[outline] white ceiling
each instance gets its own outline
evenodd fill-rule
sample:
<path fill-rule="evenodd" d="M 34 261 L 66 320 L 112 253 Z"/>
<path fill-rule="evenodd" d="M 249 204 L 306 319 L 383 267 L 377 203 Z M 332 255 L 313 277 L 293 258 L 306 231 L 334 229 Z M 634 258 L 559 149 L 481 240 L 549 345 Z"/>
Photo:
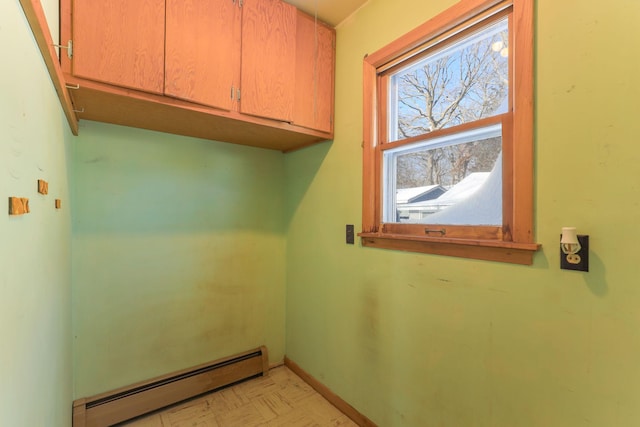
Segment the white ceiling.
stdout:
<path fill-rule="evenodd" d="M 307 13 L 315 17 L 316 11 L 318 19 L 335 27 L 335 26 L 341 22 L 361 6 L 369 0 L 284 0 L 288 3 L 293 5 Z"/>

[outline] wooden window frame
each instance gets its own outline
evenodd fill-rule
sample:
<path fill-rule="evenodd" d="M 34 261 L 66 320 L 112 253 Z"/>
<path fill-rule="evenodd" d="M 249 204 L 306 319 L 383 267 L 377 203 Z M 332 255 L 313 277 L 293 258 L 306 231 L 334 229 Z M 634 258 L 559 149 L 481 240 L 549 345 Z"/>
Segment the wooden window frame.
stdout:
<path fill-rule="evenodd" d="M 533 241 L 533 161 L 534 157 L 533 128 L 533 0 L 463 0 L 376 52 L 365 57 L 363 69 L 363 120 L 363 216 L 361 238 L 363 246 L 529 265 L 533 263 L 533 255 L 541 246 Z M 387 141 L 386 122 L 387 94 L 384 79 L 389 79 L 386 71 L 421 54 L 442 41 L 454 41 L 465 30 L 499 15 L 509 17 L 510 54 L 509 111 L 505 114 L 471 123 L 470 126 L 478 126 L 478 122 L 503 123 L 503 137 L 509 141 L 503 144 L 503 225 L 499 227 L 382 223 L 382 153 L 397 143 Z M 448 133 L 447 128 L 436 132 Z"/>

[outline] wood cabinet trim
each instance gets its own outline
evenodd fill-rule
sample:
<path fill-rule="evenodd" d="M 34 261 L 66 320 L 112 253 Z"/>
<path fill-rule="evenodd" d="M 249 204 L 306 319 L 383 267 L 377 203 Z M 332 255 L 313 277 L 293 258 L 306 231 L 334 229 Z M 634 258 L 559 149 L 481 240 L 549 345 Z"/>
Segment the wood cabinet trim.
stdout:
<path fill-rule="evenodd" d="M 19 0 L 44 61 L 72 133 L 78 136 L 78 120 L 74 112 L 72 101 L 66 88 L 62 70 L 59 64 L 52 37 L 41 5 L 38 0 Z M 67 56 L 64 52 L 61 56 Z"/>
<path fill-rule="evenodd" d="M 99 83 L 65 74 L 68 83 L 79 86 L 77 90 L 72 91 L 73 102 L 84 110 L 79 116 L 82 120 L 90 120 L 218 141 L 278 150 L 285 152 L 291 151 L 333 138 L 333 134 L 299 127 L 288 123 L 244 115 L 235 111 L 225 111 L 168 97 Z"/>

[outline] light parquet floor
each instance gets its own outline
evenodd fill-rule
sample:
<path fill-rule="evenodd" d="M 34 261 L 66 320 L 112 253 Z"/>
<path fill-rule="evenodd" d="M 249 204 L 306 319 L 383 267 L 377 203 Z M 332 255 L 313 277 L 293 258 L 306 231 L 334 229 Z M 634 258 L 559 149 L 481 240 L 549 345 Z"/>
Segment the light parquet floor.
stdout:
<path fill-rule="evenodd" d="M 354 422 L 332 405 L 299 377 L 286 367 L 282 366 L 271 370 L 268 376 L 254 379 L 186 402 L 121 425 L 129 427 L 262 427 L 289 426 L 295 427 L 358 426 Z"/>

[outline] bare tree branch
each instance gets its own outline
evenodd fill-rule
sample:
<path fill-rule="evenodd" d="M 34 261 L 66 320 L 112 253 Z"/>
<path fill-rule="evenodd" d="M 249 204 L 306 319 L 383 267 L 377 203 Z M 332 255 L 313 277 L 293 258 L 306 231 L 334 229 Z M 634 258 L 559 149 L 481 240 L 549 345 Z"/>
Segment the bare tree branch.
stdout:
<path fill-rule="evenodd" d="M 503 32 L 470 44 L 459 50 L 432 60 L 427 57 L 421 65 L 397 76 L 397 132 L 403 138 L 426 134 L 435 130 L 487 117 L 503 110 L 508 103 L 508 59 L 507 32 Z M 452 186 L 474 171 L 490 170 L 501 149 L 500 141 L 489 140 L 425 150 L 398 158 L 398 188 L 437 184 Z"/>

